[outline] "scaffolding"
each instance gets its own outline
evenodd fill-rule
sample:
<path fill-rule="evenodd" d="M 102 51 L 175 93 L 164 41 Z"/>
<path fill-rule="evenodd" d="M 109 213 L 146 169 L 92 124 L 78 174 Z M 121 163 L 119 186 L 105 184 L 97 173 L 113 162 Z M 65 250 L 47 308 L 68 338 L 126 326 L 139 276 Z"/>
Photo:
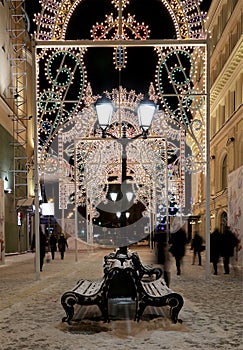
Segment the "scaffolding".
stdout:
<path fill-rule="evenodd" d="M 28 123 L 27 110 L 27 42 L 28 38 L 27 25 L 27 19 L 24 7 L 24 0 L 8 0 L 9 6 L 9 33 L 11 46 L 10 51 L 11 79 L 11 83 L 9 87 L 10 98 L 12 102 L 12 107 L 13 113 L 11 116 L 13 123 L 13 148 L 14 160 L 13 164 L 14 192 L 14 196 L 15 208 L 18 209 L 18 203 L 28 198 L 28 171 L 29 166 L 27 150 Z"/>

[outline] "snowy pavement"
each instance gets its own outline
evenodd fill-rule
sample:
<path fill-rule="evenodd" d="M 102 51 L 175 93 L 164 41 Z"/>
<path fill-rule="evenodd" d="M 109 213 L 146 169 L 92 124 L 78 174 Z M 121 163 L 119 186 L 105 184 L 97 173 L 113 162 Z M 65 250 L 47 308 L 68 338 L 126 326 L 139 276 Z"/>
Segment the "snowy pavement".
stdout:
<path fill-rule="evenodd" d="M 41 280 L 37 282 L 34 267 L 34 253 L 6 257 L 6 266 L 0 266 L 0 350 L 43 350 L 101 350 L 105 349 L 120 350 L 159 350 L 163 349 L 184 350 L 220 350 L 243 349 L 243 303 L 243 287 L 242 268 L 233 266 L 229 275 L 224 275 L 222 265 L 219 266 L 219 276 L 212 275 L 210 281 L 205 280 L 205 259 L 203 254 L 203 266 L 191 265 L 192 260 L 191 251 L 188 250 L 183 262 L 181 277 L 176 276 L 174 261 L 172 257 L 172 268 L 171 289 L 183 296 L 184 300 L 184 305 L 179 315 L 183 322 L 174 324 L 162 313 L 158 313 L 157 317 L 143 317 L 139 323 L 133 321 L 132 316 L 121 317 L 106 324 L 98 319 L 84 319 L 79 322 L 74 322 L 70 325 L 60 322 L 65 314 L 60 302 L 62 294 L 73 287 L 80 278 L 101 278 L 103 274 L 102 265 L 104 256 L 112 249 L 89 252 L 80 252 L 76 263 L 74 252 L 67 251 L 63 261 L 57 253 L 55 260 L 44 264 Z M 137 247 L 135 248 L 144 264 L 155 262 L 154 253 L 148 248 Z"/>

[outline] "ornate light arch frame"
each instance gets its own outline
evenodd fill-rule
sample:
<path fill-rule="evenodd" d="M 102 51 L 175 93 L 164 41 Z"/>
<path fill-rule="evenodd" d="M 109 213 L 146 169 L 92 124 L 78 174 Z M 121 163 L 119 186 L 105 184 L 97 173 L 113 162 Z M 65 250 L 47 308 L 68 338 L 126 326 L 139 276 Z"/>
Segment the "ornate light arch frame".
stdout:
<path fill-rule="evenodd" d="M 94 97 L 92 91 L 86 79 L 86 70 L 83 59 L 86 50 L 90 47 L 123 47 L 150 46 L 154 47 L 158 55 L 158 64 L 155 74 L 155 90 L 153 97 L 160 100 L 165 113 L 176 123 L 178 127 L 186 136 L 186 143 L 191 147 L 191 154 L 183 158 L 182 167 L 183 171 L 194 172 L 205 171 L 209 178 L 208 157 L 209 150 L 208 137 L 209 125 L 207 116 L 209 111 L 208 54 L 207 34 L 204 30 L 205 15 L 200 10 L 198 1 L 161 0 L 162 4 L 167 8 L 175 25 L 177 38 L 173 40 L 125 40 L 121 39 L 113 40 L 96 40 L 65 41 L 65 32 L 71 15 L 82 0 L 64 0 L 59 2 L 50 0 L 42 5 L 42 12 L 34 17 L 37 24 L 37 32 L 35 38 L 36 95 L 36 112 L 37 116 L 36 135 L 37 140 L 35 161 L 38 171 L 35 180 L 37 189 L 41 173 L 45 173 L 45 169 L 60 169 L 59 153 L 55 154 L 53 145 L 55 137 L 60 135 L 65 124 L 75 119 L 80 111 L 96 101 L 98 96 Z M 67 95 L 75 81 L 79 86 L 75 100 L 70 100 Z M 167 73 L 166 78 L 173 89 L 166 92 L 163 82 Z M 130 1 L 124 0 L 114 0 L 115 6 L 125 5 Z M 41 86 L 41 76 L 44 68 L 46 79 L 45 84 Z M 58 74 L 53 73 L 56 69 L 55 63 L 58 67 Z M 169 103 L 173 98 L 173 104 Z M 163 138 L 161 134 L 156 136 Z"/>
<path fill-rule="evenodd" d="M 36 40 L 65 40 L 66 30 L 70 19 L 72 15 L 76 10 L 78 6 L 83 0 L 61 0 L 59 1 L 53 1 L 43 2 L 41 12 L 35 16 L 35 21 L 37 24 Z M 176 31 L 176 39 L 205 38 L 204 22 L 207 15 L 201 11 L 199 6 L 202 1 L 192 0 L 194 1 L 188 0 L 183 1 L 177 0 L 161 0 L 161 2 L 167 9 L 174 23 Z M 118 9 L 120 1 L 123 7 L 129 4 L 129 0 L 114 0 L 113 3 Z"/>

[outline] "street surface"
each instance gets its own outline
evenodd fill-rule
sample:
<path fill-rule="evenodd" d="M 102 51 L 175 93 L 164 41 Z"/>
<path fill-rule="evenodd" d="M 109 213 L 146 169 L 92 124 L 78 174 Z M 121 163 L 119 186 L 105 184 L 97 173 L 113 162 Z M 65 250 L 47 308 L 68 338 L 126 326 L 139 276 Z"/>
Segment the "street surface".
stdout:
<path fill-rule="evenodd" d="M 79 252 L 77 263 L 73 251 L 67 251 L 63 261 L 57 252 L 55 260 L 44 264 L 41 280 L 37 282 L 34 266 L 34 254 L 30 253 L 6 257 L 6 266 L 0 266 L 0 350 L 7 350 L 80 350 L 119 350 L 159 350 L 163 349 L 184 350 L 220 350 L 243 349 L 243 308 L 242 269 L 235 265 L 231 267 L 230 275 L 224 275 L 222 262 L 219 266 L 219 276 L 212 275 L 210 281 L 205 280 L 205 252 L 203 256 L 203 266 L 192 265 L 192 252 L 188 250 L 183 262 L 181 277 L 176 275 L 174 258 L 171 259 L 171 289 L 183 296 L 184 304 L 179 316 L 183 323 L 172 324 L 163 308 L 155 314 L 155 308 L 148 308 L 139 324 L 134 322 L 129 305 L 119 305 L 111 312 L 118 312 L 108 325 L 99 319 L 99 312 L 93 306 L 84 313 L 81 308 L 77 311 L 76 320 L 70 325 L 60 322 L 65 314 L 60 302 L 62 294 L 73 287 L 80 278 L 94 279 L 103 277 L 103 257 L 113 249 L 86 252 Z M 148 247 L 136 246 L 131 249 L 137 251 L 143 264 L 155 263 L 154 252 Z"/>

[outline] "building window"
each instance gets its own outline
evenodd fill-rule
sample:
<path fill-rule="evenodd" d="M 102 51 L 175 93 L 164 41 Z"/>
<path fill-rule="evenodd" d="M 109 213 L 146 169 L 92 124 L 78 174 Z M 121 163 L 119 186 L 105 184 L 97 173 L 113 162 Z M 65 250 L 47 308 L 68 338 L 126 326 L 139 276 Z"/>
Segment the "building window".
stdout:
<path fill-rule="evenodd" d="M 219 128 L 221 128 L 225 122 L 225 105 L 219 105 Z"/>
<path fill-rule="evenodd" d="M 222 163 L 222 182 L 221 182 L 222 184 L 221 189 L 225 189 L 227 186 L 227 172 L 228 174 L 227 167 L 227 155 L 225 155 L 225 156 Z"/>

